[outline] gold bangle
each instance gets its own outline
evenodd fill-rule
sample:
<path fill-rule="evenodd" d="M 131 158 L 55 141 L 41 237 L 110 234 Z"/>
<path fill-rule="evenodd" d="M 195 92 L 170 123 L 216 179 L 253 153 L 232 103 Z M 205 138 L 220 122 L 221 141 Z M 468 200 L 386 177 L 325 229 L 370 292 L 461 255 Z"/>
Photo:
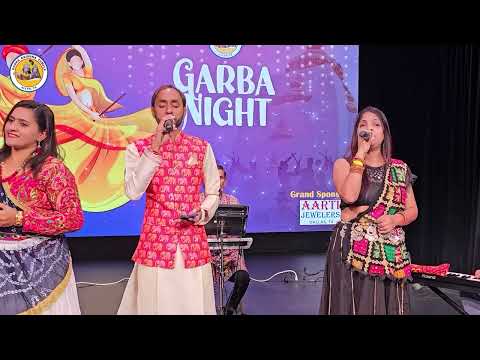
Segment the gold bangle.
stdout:
<path fill-rule="evenodd" d="M 22 226 L 23 224 L 23 211 L 22 211 L 17 210 L 15 217 L 15 226 Z"/>
<path fill-rule="evenodd" d="M 362 161 L 362 160 L 358 158 L 354 158 L 351 163 L 354 165 L 357 165 L 363 167 L 365 166 L 364 161 Z"/>

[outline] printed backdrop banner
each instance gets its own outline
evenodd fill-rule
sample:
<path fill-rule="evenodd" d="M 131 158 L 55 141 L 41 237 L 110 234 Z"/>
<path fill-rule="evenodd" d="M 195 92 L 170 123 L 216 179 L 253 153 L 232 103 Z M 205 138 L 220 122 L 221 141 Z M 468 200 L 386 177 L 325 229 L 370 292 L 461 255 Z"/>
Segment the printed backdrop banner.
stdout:
<path fill-rule="evenodd" d="M 3 123 L 11 107 L 21 99 L 34 99 L 50 106 L 55 114 L 57 140 L 66 164 L 75 175 L 86 217 L 85 227 L 71 236 L 95 236 L 138 235 L 143 217 L 144 199 L 130 202 L 124 193 L 124 155 L 127 144 L 154 133 L 157 124 L 151 114 L 150 102 L 153 91 L 162 84 L 172 84 L 185 93 L 187 100 L 187 111 L 182 127 L 185 132 L 205 139 L 211 143 L 218 163 L 225 167 L 227 174 L 226 192 L 235 195 L 242 203 L 250 206 L 247 232 L 273 232 L 330 230 L 340 217 L 339 201 L 332 182 L 332 168 L 334 160 L 345 153 L 357 111 L 358 85 L 358 45 L 174 45 L 3 45 L 2 50 L 3 62 L 0 73 L 0 119 Z"/>

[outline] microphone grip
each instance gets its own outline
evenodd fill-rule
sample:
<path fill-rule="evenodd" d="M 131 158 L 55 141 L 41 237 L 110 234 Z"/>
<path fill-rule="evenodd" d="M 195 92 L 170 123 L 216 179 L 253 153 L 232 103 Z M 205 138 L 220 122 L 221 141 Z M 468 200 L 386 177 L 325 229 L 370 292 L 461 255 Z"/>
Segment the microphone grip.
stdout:
<path fill-rule="evenodd" d="M 173 131 L 173 120 L 169 119 L 164 122 L 164 133 L 171 133 L 169 132 Z"/>
<path fill-rule="evenodd" d="M 365 140 L 365 141 L 369 141 L 370 137 L 371 137 L 371 133 L 367 131 L 363 130 L 359 132 L 359 136 Z"/>
<path fill-rule="evenodd" d="M 178 217 L 182 220 L 191 221 L 193 221 L 193 220 L 195 217 L 195 215 L 180 215 L 180 217 Z"/>

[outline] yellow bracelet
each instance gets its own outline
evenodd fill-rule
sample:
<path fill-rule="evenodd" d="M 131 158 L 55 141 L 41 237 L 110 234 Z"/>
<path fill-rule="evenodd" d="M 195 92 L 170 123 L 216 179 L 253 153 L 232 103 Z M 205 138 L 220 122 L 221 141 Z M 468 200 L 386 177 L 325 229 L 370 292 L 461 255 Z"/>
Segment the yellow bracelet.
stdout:
<path fill-rule="evenodd" d="M 364 167 L 364 163 L 361 159 L 355 158 L 352 161 L 352 165 L 356 165 L 359 166 Z"/>
<path fill-rule="evenodd" d="M 23 211 L 19 211 L 17 210 L 15 217 L 15 226 L 22 226 L 23 224 Z"/>

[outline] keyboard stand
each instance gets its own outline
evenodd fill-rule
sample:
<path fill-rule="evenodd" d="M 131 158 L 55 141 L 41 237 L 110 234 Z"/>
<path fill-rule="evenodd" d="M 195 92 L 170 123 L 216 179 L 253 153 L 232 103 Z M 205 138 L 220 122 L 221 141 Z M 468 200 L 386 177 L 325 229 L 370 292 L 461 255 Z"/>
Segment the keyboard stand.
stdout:
<path fill-rule="evenodd" d="M 438 296 L 459 313 L 463 315 L 469 315 L 462 307 L 449 297 L 449 296 L 439 289 L 438 281 L 432 279 L 428 279 L 429 275 L 425 275 L 415 274 L 413 278 L 413 282 L 425 286 L 429 288 Z M 462 286 L 455 285 L 451 285 L 447 283 L 442 283 L 441 285 L 442 287 L 460 291 L 459 287 Z"/>
<path fill-rule="evenodd" d="M 245 205 L 219 205 L 213 217 L 210 222 L 206 224 L 205 228 L 207 235 L 215 235 L 218 243 L 220 244 L 220 274 L 219 278 L 220 304 L 220 314 L 224 315 L 225 311 L 224 290 L 225 286 L 224 281 L 224 259 L 223 261 L 225 238 L 228 236 L 237 236 L 242 238 L 245 233 L 246 223 L 248 216 L 248 211 L 249 207 Z"/>
<path fill-rule="evenodd" d="M 429 288 L 442 299 L 459 313 L 463 315 L 469 315 L 464 309 L 453 300 L 446 294 L 438 288 L 434 286 L 428 285 Z"/>

